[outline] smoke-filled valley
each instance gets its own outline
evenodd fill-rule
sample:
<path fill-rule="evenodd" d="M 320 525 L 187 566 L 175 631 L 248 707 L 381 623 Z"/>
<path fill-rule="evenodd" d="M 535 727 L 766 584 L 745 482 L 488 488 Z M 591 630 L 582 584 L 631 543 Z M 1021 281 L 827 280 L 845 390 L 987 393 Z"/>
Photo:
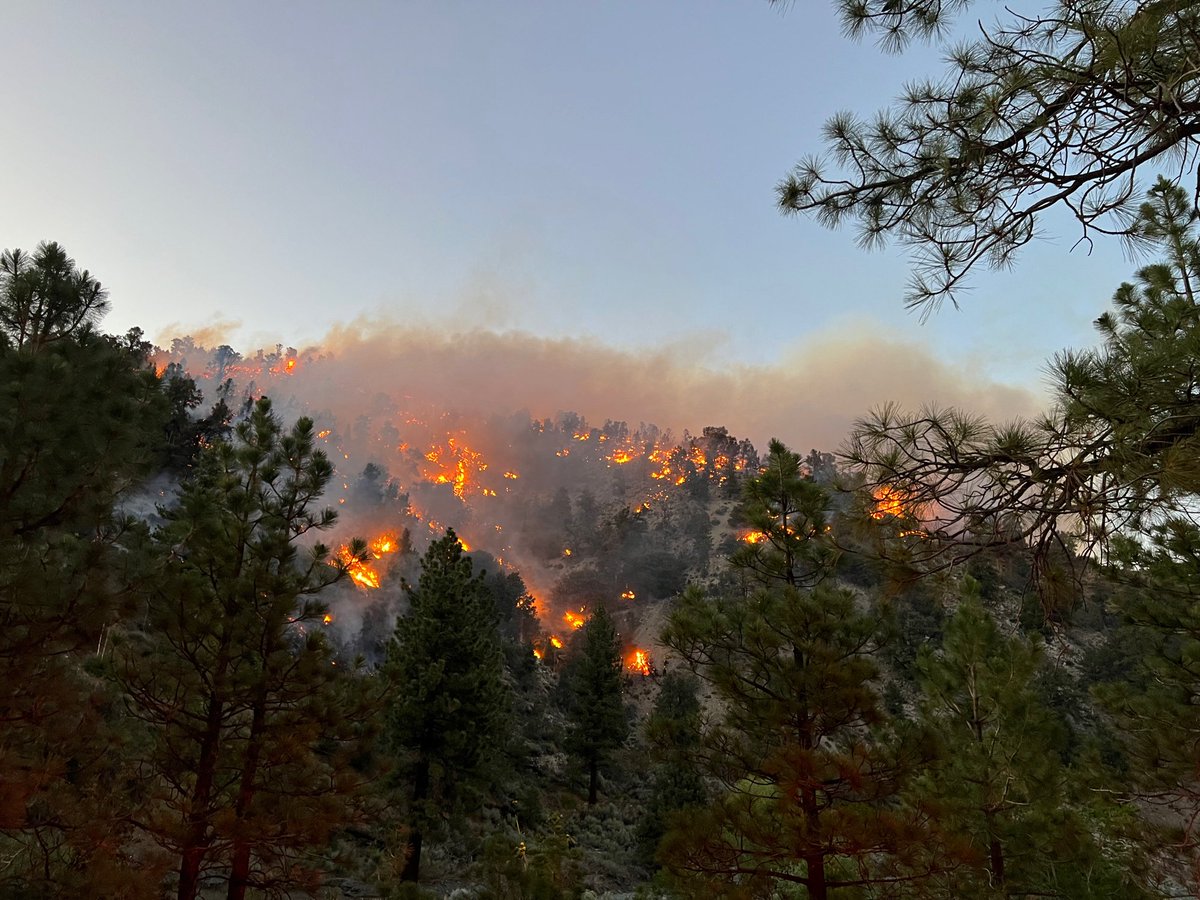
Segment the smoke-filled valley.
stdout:
<path fill-rule="evenodd" d="M 238 351 L 212 333 L 172 338 L 152 355 L 159 372 L 175 364 L 202 388 L 210 404 L 219 394 L 238 409 L 267 394 L 283 417 L 311 416 L 336 473 L 323 502 L 338 511 L 338 527 L 322 539 L 343 543 L 356 535 L 374 544 L 373 560 L 355 567 L 350 584 L 330 590 L 331 630 L 345 648 L 378 662 L 395 616 L 403 606 L 402 581 L 414 579 L 413 559 L 449 527 L 485 569 L 518 572 L 533 599 L 543 634 L 530 636 L 540 654 L 567 640 L 599 602 L 618 614 L 630 668 L 645 668 L 637 653 L 655 642 L 663 621 L 655 608 L 689 583 L 716 577 L 746 526 L 731 517 L 747 473 L 756 473 L 768 437 L 826 454 L 840 446 L 854 418 L 882 400 L 937 402 L 986 410 L 999 418 L 1032 413 L 1036 399 L 1027 391 L 963 377 L 919 348 L 867 333 L 828 334 L 814 339 L 785 363 L 720 371 L 707 367 L 683 346 L 638 355 L 590 342 L 481 331 L 459 334 L 365 322 L 330 334 L 318 347 Z"/>

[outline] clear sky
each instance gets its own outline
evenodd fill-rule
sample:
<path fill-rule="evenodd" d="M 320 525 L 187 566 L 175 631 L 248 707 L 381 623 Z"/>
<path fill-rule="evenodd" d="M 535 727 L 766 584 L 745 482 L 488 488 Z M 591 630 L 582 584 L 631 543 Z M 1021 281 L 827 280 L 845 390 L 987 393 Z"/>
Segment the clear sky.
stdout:
<path fill-rule="evenodd" d="M 894 97 L 907 79 L 940 66 L 933 50 L 892 57 L 842 37 L 831 2 L 817 0 L 780 9 L 762 0 L 419 2 L 27 2 L 10 4 L 0 36 L 0 67 L 6 87 L 0 241 L 10 248 L 55 239 L 111 289 L 110 331 L 138 324 L 156 339 L 222 320 L 239 323 L 230 340 L 240 346 L 314 343 L 334 324 L 369 314 L 457 329 L 478 326 L 593 338 L 624 349 L 693 342 L 714 364 L 774 362 L 816 330 L 869 327 L 920 340 L 952 364 L 1011 381 L 1037 383 L 1043 360 L 1062 347 L 1091 341 L 1090 323 L 1134 267 L 1115 243 L 1099 244 L 1091 256 L 1069 252 L 1076 235 L 1067 222 L 1047 223 L 1058 238 L 1024 253 L 1015 272 L 979 276 L 961 311 L 946 308 L 924 325 L 902 307 L 906 265 L 899 249 L 867 254 L 852 237 L 776 212 L 773 186 L 801 156 L 819 148 L 823 120 L 840 109 L 873 112 Z"/>

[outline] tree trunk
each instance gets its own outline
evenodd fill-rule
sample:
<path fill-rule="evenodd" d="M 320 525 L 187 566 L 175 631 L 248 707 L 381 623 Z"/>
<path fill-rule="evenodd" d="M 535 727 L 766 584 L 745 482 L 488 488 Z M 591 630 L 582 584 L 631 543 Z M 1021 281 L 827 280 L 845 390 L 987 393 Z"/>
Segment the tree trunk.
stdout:
<path fill-rule="evenodd" d="M 244 900 L 249 881 L 251 854 L 251 843 L 245 831 L 245 821 L 255 794 L 255 783 L 263 743 L 265 726 L 266 688 L 264 684 L 259 687 L 254 703 L 251 726 L 240 779 L 235 811 L 235 821 L 232 849 L 231 874 L 227 896 L 228 900 Z"/>
<path fill-rule="evenodd" d="M 407 842 L 404 867 L 401 873 L 401 882 L 418 882 L 423 835 L 424 801 L 428 798 L 429 784 L 429 761 L 423 757 L 418 762 L 414 775 L 412 819 L 412 823 Z"/>
<path fill-rule="evenodd" d="M 589 759 L 589 777 L 588 804 L 593 805 L 598 801 L 598 760 L 594 758 Z"/>
<path fill-rule="evenodd" d="M 209 699 L 208 711 L 196 771 L 196 782 L 192 792 L 186 818 L 185 837 L 181 853 L 177 900 L 195 900 L 199 887 L 200 871 L 211 841 L 209 817 L 225 706 L 223 685 L 228 659 L 223 647 L 213 678 L 214 687 Z"/>
<path fill-rule="evenodd" d="M 824 862 L 825 858 L 821 846 L 821 831 L 820 812 L 817 800 L 817 792 L 815 787 L 803 787 L 801 791 L 803 808 L 808 826 L 807 842 L 808 846 L 802 856 L 806 867 L 808 893 L 811 900 L 828 900 L 828 891 Z"/>

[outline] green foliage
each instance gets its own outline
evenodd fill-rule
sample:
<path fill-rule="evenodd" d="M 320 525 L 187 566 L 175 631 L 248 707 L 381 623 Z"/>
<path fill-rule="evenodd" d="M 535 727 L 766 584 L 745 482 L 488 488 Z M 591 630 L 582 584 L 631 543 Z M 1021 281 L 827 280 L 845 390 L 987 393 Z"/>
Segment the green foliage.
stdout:
<path fill-rule="evenodd" d="M 973 4 L 968 0 L 838 0 L 847 29 L 853 35 L 876 34 L 885 49 L 900 50 L 914 37 L 939 40 L 948 69 L 945 76 L 909 83 L 893 107 L 869 118 L 842 112 L 825 123 L 827 157 L 808 157 L 778 186 L 779 202 L 784 212 L 808 212 L 829 227 L 854 221 L 862 244 L 876 247 L 891 237 L 913 249 L 915 257 L 908 303 L 930 307 L 957 295 L 967 274 L 978 264 L 1003 269 L 1036 234 L 1041 213 L 1059 206 L 1079 221 L 1086 241 L 1095 232 L 1141 237 L 1132 222 L 1144 167 L 1158 163 L 1174 170 L 1176 184 L 1191 179 L 1198 134 L 1193 106 L 1200 84 L 1193 61 L 1200 34 L 1200 13 L 1193 4 L 1137 0 L 1085 4 L 1071 0 L 1008 8 L 996 22 L 980 23 L 973 36 L 951 44 L 955 15 Z"/>
<path fill-rule="evenodd" d="M 1060 722 L 1039 700 L 1036 678 L 1044 660 L 1040 642 L 1017 636 L 1007 638 L 973 595 L 968 596 L 949 620 L 940 651 L 924 648 L 919 659 L 922 723 L 938 739 L 938 756 L 912 787 L 913 803 L 932 811 L 936 824 L 965 863 L 941 876 L 938 882 L 950 897 L 1034 896 L 1052 890 L 1059 897 L 1144 896 L 1117 853 L 1109 853 L 1096 813 L 1119 809 L 1106 793 L 1084 798 L 1082 807 L 1073 793 L 1073 774 L 1059 760 L 1065 736 Z"/>
<path fill-rule="evenodd" d="M 61 246 L 52 242 L 41 242 L 33 254 L 17 249 L 4 251 L 0 256 L 0 334 L 6 344 L 35 353 L 48 345 L 86 333 L 108 310 L 107 293 L 87 270 L 80 271 Z"/>
<path fill-rule="evenodd" d="M 1148 244 L 1163 250 L 1164 261 L 1140 270 L 1135 284 L 1122 285 L 1115 297 L 1116 310 L 1096 321 L 1104 344 L 1093 350 L 1063 352 L 1052 362 L 1056 404 L 1042 418 L 996 426 L 961 411 L 926 409 L 912 414 L 887 405 L 856 425 L 846 453 L 870 488 L 897 490 L 914 509 L 937 510 L 936 520 L 923 522 L 921 540 L 898 537 L 884 553 L 902 554 L 921 572 L 944 568 L 973 553 L 998 546 L 1031 547 L 1035 578 L 1047 617 L 1064 620 L 1077 603 L 1082 550 L 1105 547 L 1116 533 L 1140 531 L 1174 513 L 1186 514 L 1200 489 L 1200 403 L 1197 399 L 1193 361 L 1200 352 L 1200 321 L 1194 288 L 1200 251 L 1191 199 L 1169 182 L 1160 181 L 1138 212 L 1133 228 Z"/>
<path fill-rule="evenodd" d="M 569 695 L 569 716 L 571 724 L 567 740 L 567 748 L 582 760 L 588 771 L 588 804 L 595 804 L 598 798 L 599 770 L 609 753 L 622 745 L 627 735 L 628 728 L 623 696 L 621 649 L 615 627 L 604 606 L 598 605 L 576 639 L 578 652 L 571 660 L 565 677 Z"/>
<path fill-rule="evenodd" d="M 140 530 L 113 509 L 119 498 L 148 476 L 161 444 L 168 405 L 141 346 L 95 333 L 89 325 L 104 309 L 102 290 L 55 245 L 43 245 L 34 256 L 8 250 L 0 259 L 0 683 L 0 721 L 4 722 L 0 751 L 0 851 L 0 892 L 13 896 L 149 896 L 160 859 L 144 853 L 136 866 L 121 862 L 132 838 L 129 816 L 139 789 L 122 752 L 129 738 L 121 728 L 112 691 L 83 669 L 85 654 L 105 647 L 113 624 L 134 606 L 128 573 L 137 563 L 118 546 L 123 536 Z"/>
<path fill-rule="evenodd" d="M 823 578 L 833 561 L 831 550 L 823 539 L 826 529 L 827 493 L 811 479 L 799 455 L 789 450 L 779 440 L 771 440 L 763 469 L 757 477 L 746 481 L 739 518 L 761 537 L 753 543 L 744 543 L 731 557 L 731 566 L 753 575 L 760 583 L 781 582 L 791 585 L 811 584 Z"/>
<path fill-rule="evenodd" d="M 201 455 L 195 477 L 184 485 L 177 505 L 164 513 L 168 523 L 155 535 L 146 579 L 144 628 L 128 630 L 119 646 L 115 675 L 127 695 L 129 713 L 145 726 L 146 746 L 139 759 L 151 791 L 142 826 L 153 840 L 179 858 L 179 897 L 195 897 L 202 874 L 215 866 L 231 867 L 229 898 L 241 898 L 248 885 L 306 880 L 297 852 L 322 842 L 345 814 L 342 801 L 355 779 L 339 771 L 348 718 L 362 701 L 341 693 L 332 654 L 317 624 L 326 609 L 313 596 L 345 574 L 309 535 L 334 523 L 333 511 L 313 509 L 333 470 L 314 442 L 313 422 L 302 418 L 285 434 L 265 398 L 235 430 L 234 441 L 212 445 Z"/>
<path fill-rule="evenodd" d="M 434 542 L 421 559 L 421 573 L 417 586 L 406 585 L 410 611 L 398 620 L 383 671 L 391 698 L 385 722 L 385 737 L 410 780 L 407 818 L 409 833 L 404 881 L 418 880 L 422 835 L 477 775 L 485 761 L 503 742 L 507 723 L 508 695 L 502 678 L 503 660 L 497 628 L 496 610 L 482 573 L 473 574 L 472 565 L 452 529 L 444 537 Z"/>
<path fill-rule="evenodd" d="M 1115 575 L 1121 584 L 1111 602 L 1124 621 L 1116 642 L 1117 656 L 1108 669 L 1111 680 L 1096 687 L 1095 693 L 1120 728 L 1131 777 L 1142 801 L 1157 808 L 1163 828 L 1160 837 L 1187 866 L 1183 877 L 1194 885 L 1200 835 L 1194 826 L 1200 813 L 1200 794 L 1194 777 L 1200 761 L 1200 714 L 1196 702 L 1200 687 L 1200 527 L 1185 519 L 1171 519 L 1152 533 L 1150 542 L 1121 541 L 1114 556 Z"/>
<path fill-rule="evenodd" d="M 923 836 L 917 823 L 894 803 L 905 765 L 881 739 L 883 719 L 875 687 L 877 672 L 873 658 L 880 623 L 857 610 L 852 593 L 823 584 L 809 593 L 785 586 L 762 590 L 744 600 L 708 598 L 692 590 L 681 599 L 662 640 L 699 673 L 721 701 L 722 716 L 705 733 L 699 762 L 720 791 L 706 810 L 689 813 L 666 838 L 660 856 L 673 870 L 696 879 L 710 891 L 762 895 L 785 884 L 804 885 L 812 897 L 823 898 L 846 883 L 888 882 L 903 864 L 915 863 Z"/>
<path fill-rule="evenodd" d="M 653 861 L 659 843 L 666 832 L 671 819 L 692 807 L 699 807 L 708 799 L 703 779 L 695 758 L 701 742 L 701 705 L 699 695 L 700 683 L 695 677 L 680 671 L 672 671 L 662 677 L 654 708 L 644 726 L 646 740 L 655 765 L 652 770 L 650 796 L 645 805 L 638 831 L 638 840 L 643 859 Z"/>

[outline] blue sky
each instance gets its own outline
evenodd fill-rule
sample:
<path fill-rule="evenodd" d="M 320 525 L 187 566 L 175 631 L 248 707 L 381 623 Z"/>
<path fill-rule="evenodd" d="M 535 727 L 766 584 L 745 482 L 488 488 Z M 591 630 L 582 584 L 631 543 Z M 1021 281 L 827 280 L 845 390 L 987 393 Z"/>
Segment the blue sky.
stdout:
<path fill-rule="evenodd" d="M 7 125 L 0 147 L 7 183 L 0 215 L 0 242 L 9 247 L 57 239 L 112 290 L 111 331 L 138 324 L 155 338 L 219 321 L 239 323 L 229 336 L 238 345 L 314 343 L 333 325 L 365 315 L 456 329 L 475 326 L 596 339 L 618 348 L 694 345 L 714 365 L 776 363 L 815 332 L 864 328 L 919 341 L 954 367 L 1013 382 L 1037 383 L 1044 359 L 1062 347 L 1091 341 L 1090 323 L 1134 266 L 1115 243 L 1099 244 L 1091 256 L 1068 252 L 1077 234 L 1064 220 L 1045 225 L 1056 237 L 1026 252 L 1014 272 L 978 276 L 961 312 L 946 308 L 923 325 L 902 305 L 907 263 L 898 249 L 868 254 L 852 238 L 776 212 L 773 186 L 800 157 L 819 148 L 821 123 L 838 109 L 872 112 L 890 100 L 910 77 L 938 68 L 936 49 L 894 57 L 842 37 L 831 1 L 773 7 L 762 0 L 711 2 L 425 2 L 39 3 L 10 7 L 0 39 Z"/>

